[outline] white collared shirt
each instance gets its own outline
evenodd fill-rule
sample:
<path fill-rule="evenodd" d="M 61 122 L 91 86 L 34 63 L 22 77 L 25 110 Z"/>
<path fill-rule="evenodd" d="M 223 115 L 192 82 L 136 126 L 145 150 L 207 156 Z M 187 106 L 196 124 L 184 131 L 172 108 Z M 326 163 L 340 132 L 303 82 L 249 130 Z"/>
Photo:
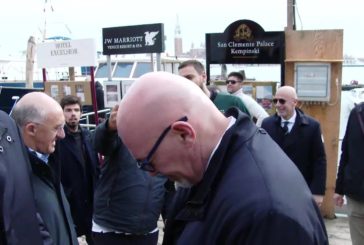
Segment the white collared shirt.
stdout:
<path fill-rule="evenodd" d="M 288 122 L 287 126 L 288 128 L 288 132 L 286 133 L 289 133 L 292 129 L 295 122 L 296 116 L 296 112 L 294 109 L 294 112 L 291 118 L 287 120 L 281 117 L 281 127 L 285 126 L 284 125 L 284 122 Z"/>
<path fill-rule="evenodd" d="M 43 154 L 36 151 L 29 147 L 28 148 L 30 152 L 34 152 L 38 158 L 44 162 L 46 164 L 48 164 L 48 160 L 49 154 Z"/>
<path fill-rule="evenodd" d="M 222 138 L 225 134 L 227 130 L 235 124 L 236 120 L 237 119 L 231 116 L 229 117 L 230 121 L 228 127 L 226 129 L 224 134 L 222 135 L 217 144 L 210 155 L 209 160 L 208 158 L 208 162 L 206 166 L 205 171 L 206 171 L 213 156 L 215 152 L 219 146 L 221 142 Z"/>

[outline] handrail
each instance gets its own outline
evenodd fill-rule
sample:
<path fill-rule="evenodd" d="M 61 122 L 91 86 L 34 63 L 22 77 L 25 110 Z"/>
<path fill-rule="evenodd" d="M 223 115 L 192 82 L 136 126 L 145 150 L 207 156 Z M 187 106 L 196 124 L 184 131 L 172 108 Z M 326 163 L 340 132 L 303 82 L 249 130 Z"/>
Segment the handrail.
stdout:
<path fill-rule="evenodd" d="M 90 130 L 92 130 L 96 128 L 96 124 L 92 124 L 90 123 L 90 119 L 89 117 L 94 115 L 96 113 L 92 112 L 88 112 L 81 115 L 80 122 L 85 120 L 85 123 L 80 123 L 81 126 L 85 127 Z M 108 108 L 106 109 L 105 109 L 97 111 L 98 114 L 103 113 L 106 115 L 110 114 L 111 110 L 112 109 Z"/>

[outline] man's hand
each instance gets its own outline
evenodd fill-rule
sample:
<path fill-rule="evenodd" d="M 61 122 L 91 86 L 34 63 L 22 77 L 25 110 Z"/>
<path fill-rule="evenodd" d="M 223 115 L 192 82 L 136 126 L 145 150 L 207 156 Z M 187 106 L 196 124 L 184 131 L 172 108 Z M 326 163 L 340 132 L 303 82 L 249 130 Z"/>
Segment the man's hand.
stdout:
<path fill-rule="evenodd" d="M 114 131 L 117 130 L 116 117 L 117 119 L 117 113 L 119 106 L 120 105 L 116 105 L 112 108 L 110 116 L 108 120 L 108 128 L 110 131 Z"/>
<path fill-rule="evenodd" d="M 335 193 L 333 197 L 335 205 L 339 207 L 342 207 L 344 203 L 344 196 L 339 194 Z"/>
<path fill-rule="evenodd" d="M 321 195 L 313 195 L 313 197 L 316 203 L 319 207 L 321 207 L 323 200 L 323 196 Z"/>

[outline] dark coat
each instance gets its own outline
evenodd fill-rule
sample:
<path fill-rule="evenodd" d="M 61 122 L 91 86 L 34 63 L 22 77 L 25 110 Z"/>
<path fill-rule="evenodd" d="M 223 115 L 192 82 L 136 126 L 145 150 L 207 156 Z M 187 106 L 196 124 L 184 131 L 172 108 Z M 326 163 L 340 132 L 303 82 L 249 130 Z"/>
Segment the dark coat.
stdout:
<path fill-rule="evenodd" d="M 12 119 L 5 113 L 0 111 L 0 189 L 0 244 L 30 244 L 34 245 L 43 244 L 42 242 L 36 217 L 36 211 L 31 182 L 31 170 L 26 149 L 23 143 L 17 127 Z"/>
<path fill-rule="evenodd" d="M 108 120 L 98 125 L 95 131 L 94 145 L 97 150 L 105 156 L 105 162 L 101 170 L 101 174 L 96 186 L 94 197 L 94 219 L 95 223 L 103 227 L 111 229 L 115 231 L 134 234 L 145 234 L 155 229 L 159 218 L 165 192 L 164 185 L 166 181 L 166 177 L 162 176 L 151 176 L 146 172 L 139 169 L 135 160 L 132 156 L 129 151 L 118 136 L 116 132 L 109 132 L 107 127 Z"/>
<path fill-rule="evenodd" d="M 95 181 L 98 173 L 97 171 L 98 167 L 98 156 L 96 152 L 93 148 L 90 141 L 90 132 L 86 129 L 81 128 L 81 139 L 85 155 L 85 163 L 81 157 L 82 152 L 78 152 L 78 147 L 76 147 L 76 141 L 69 131 L 66 125 L 65 127 L 65 138 L 57 142 L 61 154 L 59 154 L 61 165 L 61 181 L 70 206 L 73 220 L 76 227 L 77 235 L 79 236 L 91 233 L 92 224 L 93 202 L 93 194 Z"/>
<path fill-rule="evenodd" d="M 190 189 L 179 188 L 176 196 L 174 209 L 171 216 L 168 220 L 163 244 L 245 244 L 249 245 L 262 244 L 296 244 L 301 245 L 322 244 L 328 244 L 328 240 L 325 227 L 318 209 L 302 176 L 289 159 L 273 141 L 263 129 L 258 129 L 248 116 L 234 108 L 226 113 L 237 117 L 237 121 L 224 135 L 222 140 L 212 158 L 201 182 Z"/>
<path fill-rule="evenodd" d="M 60 163 L 56 160 L 59 159 L 52 154 L 49 158 L 48 164 L 46 164 L 39 159 L 34 153 L 29 152 L 29 158 L 31 163 L 33 174 L 32 179 L 35 199 L 37 210 L 39 213 L 41 219 L 52 240 L 54 245 L 63 245 L 67 244 L 74 245 L 78 244 L 76 233 L 71 214 L 68 202 L 65 195 L 60 180 L 59 173 L 60 167 L 59 169 Z"/>
<path fill-rule="evenodd" d="M 300 110 L 296 108 L 296 120 L 290 133 L 286 135 L 284 133 L 281 126 L 281 118 L 276 114 L 263 120 L 261 127 L 265 129 L 272 138 L 283 150 L 296 165 L 305 179 L 312 193 L 318 195 L 324 195 L 326 187 L 326 156 L 319 122 L 305 114 Z"/>
<path fill-rule="evenodd" d="M 364 161 L 363 163 L 364 155 L 364 133 L 361 128 L 358 118 L 357 109 L 364 123 L 364 103 L 362 103 L 353 108 L 349 116 L 348 122 L 345 134 L 342 144 L 342 151 L 341 155 L 340 162 L 336 184 L 335 192 L 342 195 L 346 195 L 355 200 L 362 202 L 364 201 Z"/>

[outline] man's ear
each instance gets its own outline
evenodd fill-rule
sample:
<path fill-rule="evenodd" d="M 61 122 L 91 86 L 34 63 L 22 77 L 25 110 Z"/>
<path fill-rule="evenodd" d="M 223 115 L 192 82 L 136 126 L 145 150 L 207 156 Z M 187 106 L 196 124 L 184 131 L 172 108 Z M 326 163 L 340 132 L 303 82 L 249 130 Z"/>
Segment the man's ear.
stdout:
<path fill-rule="evenodd" d="M 178 122 L 174 122 L 171 126 L 171 129 L 174 133 L 179 134 L 180 138 L 183 142 L 185 144 L 190 145 L 194 144 L 196 137 L 196 133 L 193 127 L 188 122 L 180 121 L 176 121 Z"/>
<path fill-rule="evenodd" d="M 37 129 L 37 128 L 36 124 L 32 123 L 29 123 L 25 125 L 24 128 L 24 133 L 31 136 L 35 136 Z"/>

